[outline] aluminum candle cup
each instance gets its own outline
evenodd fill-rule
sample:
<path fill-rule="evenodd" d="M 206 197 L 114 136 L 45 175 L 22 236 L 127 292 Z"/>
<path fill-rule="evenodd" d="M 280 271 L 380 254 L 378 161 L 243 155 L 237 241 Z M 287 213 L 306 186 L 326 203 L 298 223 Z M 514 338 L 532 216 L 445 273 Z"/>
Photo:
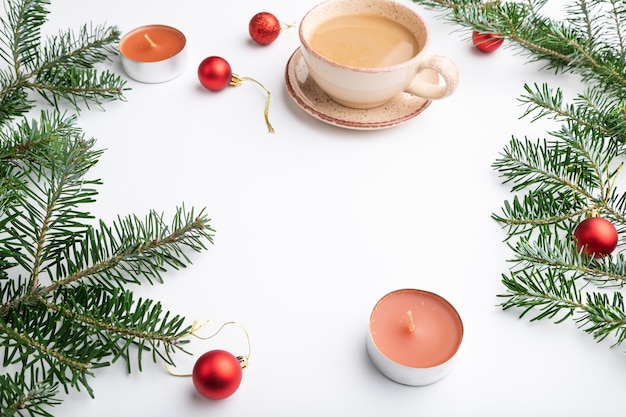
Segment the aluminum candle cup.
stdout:
<path fill-rule="evenodd" d="M 183 33 L 173 27 L 162 25 L 150 25 L 137 28 L 126 34 L 120 41 L 120 52 L 122 56 L 122 64 L 125 71 L 129 76 L 137 81 L 147 83 L 159 83 L 171 80 L 182 74 L 187 62 L 186 39 Z"/>
<path fill-rule="evenodd" d="M 449 373 L 455 356 L 461 344 L 464 330 L 460 316 L 453 306 L 439 295 L 425 291 L 413 289 L 402 289 L 387 294 L 377 303 L 370 317 L 369 333 L 366 346 L 369 357 L 380 372 L 391 380 L 405 385 L 416 386 L 428 385 L 437 382 Z"/>

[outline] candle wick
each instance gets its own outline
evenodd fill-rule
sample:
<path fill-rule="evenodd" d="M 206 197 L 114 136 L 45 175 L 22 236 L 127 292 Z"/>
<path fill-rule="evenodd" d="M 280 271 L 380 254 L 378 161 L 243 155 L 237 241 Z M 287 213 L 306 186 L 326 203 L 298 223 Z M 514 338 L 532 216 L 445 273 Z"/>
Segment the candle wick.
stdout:
<path fill-rule="evenodd" d="M 411 310 L 408 310 L 407 313 L 409 321 L 409 330 L 410 332 L 414 332 L 416 327 L 413 319 L 413 315 Z"/>
<path fill-rule="evenodd" d="M 144 35 L 144 37 L 148 42 L 151 46 L 152 47 L 156 47 L 157 45 L 149 36 L 146 32 Z"/>

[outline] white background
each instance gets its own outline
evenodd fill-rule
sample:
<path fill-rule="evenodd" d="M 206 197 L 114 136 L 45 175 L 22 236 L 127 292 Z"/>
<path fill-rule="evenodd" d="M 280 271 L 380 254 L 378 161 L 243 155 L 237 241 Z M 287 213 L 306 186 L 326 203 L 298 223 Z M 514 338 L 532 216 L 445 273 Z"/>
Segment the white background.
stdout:
<path fill-rule="evenodd" d="M 194 254 L 192 267 L 167 274 L 165 285 L 136 287 L 137 294 L 162 301 L 165 308 L 192 320 L 211 320 L 205 331 L 209 333 L 228 320 L 241 323 L 250 334 L 252 353 L 239 390 L 230 399 L 214 402 L 198 396 L 189 378 L 174 378 L 147 358 L 140 373 L 135 363 L 130 375 L 121 363 L 99 370 L 90 382 L 97 398 L 73 391 L 54 411 L 59 416 L 351 416 L 478 416 L 620 415 L 626 386 L 626 357 L 623 347 L 611 350 L 610 343 L 597 344 L 573 324 L 531 323 L 517 318 L 519 311 L 502 312 L 497 295 L 505 292 L 499 278 L 509 268 L 505 234 L 491 217 L 511 195 L 490 166 L 511 136 L 543 137 L 549 125 L 519 118 L 524 110 L 518 103 L 524 83 L 545 82 L 564 87 L 568 98 L 582 87 L 574 79 L 540 71 L 541 64 L 528 64 L 510 48 L 490 54 L 478 53 L 468 41 L 470 35 L 409 1 L 403 1 L 423 13 L 432 32 L 431 52 L 452 57 L 461 72 L 461 83 L 453 97 L 433 103 L 422 115 L 401 126 L 380 131 L 353 131 L 326 125 L 297 108 L 284 87 L 285 62 L 298 46 L 297 27 L 284 31 L 275 43 L 262 48 L 248 39 L 248 20 L 257 12 L 270 11 L 285 23 L 297 22 L 317 0 L 213 1 L 118 0 L 96 1 L 63 0 L 53 2 L 47 32 L 91 22 L 116 25 L 124 32 L 145 24 L 158 23 L 175 26 L 187 35 L 190 65 L 180 78 L 155 86 L 129 81 L 126 100 L 81 113 L 78 125 L 106 151 L 90 176 L 103 179 L 98 200 L 90 209 L 95 216 L 109 221 L 119 214 L 145 214 L 152 208 L 170 217 L 175 206 L 205 207 L 216 231 L 215 244 L 202 254 Z M 457 308 L 465 324 L 465 337 L 451 375 L 428 387 L 404 387 L 385 378 L 372 366 L 364 350 L 368 321 L 373 305 L 386 293 L 406 286 L 440 293 Z M 256 78 L 272 92 L 270 117 L 277 133 L 268 134 L 263 120 L 264 92 L 252 82 L 216 93 L 203 89 L 196 79 L 197 64 L 210 54 L 227 58 L 236 74 Z M 190 348 L 196 354 L 213 349 L 227 349 L 237 356 L 248 353 L 244 334 L 233 325 L 209 341 L 193 342 Z M 191 370 L 193 357 L 177 355 L 180 370 Z M 118 57 L 110 66 L 122 72 Z"/>

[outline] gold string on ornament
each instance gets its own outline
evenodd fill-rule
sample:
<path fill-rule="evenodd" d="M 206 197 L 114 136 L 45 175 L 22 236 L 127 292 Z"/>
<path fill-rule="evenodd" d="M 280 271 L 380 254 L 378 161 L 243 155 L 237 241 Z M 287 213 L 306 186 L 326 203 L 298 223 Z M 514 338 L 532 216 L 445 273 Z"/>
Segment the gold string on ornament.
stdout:
<path fill-rule="evenodd" d="M 237 86 L 241 85 L 243 81 L 251 81 L 255 83 L 261 87 L 265 91 L 267 95 L 264 112 L 265 121 L 267 126 L 270 133 L 274 133 L 275 131 L 271 124 L 269 120 L 269 111 L 271 92 L 261 83 L 255 79 L 250 77 L 240 76 L 233 73 L 230 80 L 229 85 L 232 86 Z"/>
<path fill-rule="evenodd" d="M 240 362 L 242 370 L 247 367 L 249 358 L 251 354 L 251 344 L 249 335 L 244 326 L 237 322 L 225 322 L 213 333 L 208 336 L 199 336 L 196 332 L 203 328 L 209 321 L 208 320 L 198 326 L 198 321 L 194 321 L 191 330 L 186 334 L 201 340 L 208 340 L 216 336 L 228 325 L 236 325 L 240 327 L 244 333 L 246 337 L 248 349 L 248 354 L 243 356 L 238 356 L 235 358 Z M 169 367 L 167 362 L 164 362 L 164 367 L 168 374 L 178 377 L 189 377 L 193 375 L 190 373 L 176 373 Z"/>

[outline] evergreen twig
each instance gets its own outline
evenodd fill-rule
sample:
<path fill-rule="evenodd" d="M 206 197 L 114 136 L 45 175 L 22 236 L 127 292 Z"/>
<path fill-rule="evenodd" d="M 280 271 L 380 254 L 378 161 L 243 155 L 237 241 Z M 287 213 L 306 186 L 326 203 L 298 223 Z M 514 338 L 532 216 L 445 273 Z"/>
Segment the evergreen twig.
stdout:
<path fill-rule="evenodd" d="M 162 282 L 164 272 L 191 264 L 190 253 L 205 250 L 212 242 L 213 232 L 204 211 L 177 207 L 170 223 L 154 210 L 143 218 L 135 215 L 119 216 L 109 224 L 96 218 L 85 207 L 96 200 L 100 180 L 88 178 L 88 174 L 102 154 L 76 125 L 76 116 L 59 111 L 60 103 L 67 103 L 78 113 L 81 105 L 101 105 L 106 101 L 124 98 L 125 82 L 119 75 L 95 67 L 115 54 L 119 31 L 114 27 L 85 25 L 78 32 L 66 31 L 42 41 L 40 30 L 48 15 L 48 0 L 5 0 L 6 18 L 0 21 L 0 60 L 8 66 L 0 72 L 0 358 L 3 368 L 0 378 L 0 417 L 19 415 L 51 416 L 51 407 L 59 404 L 58 390 L 85 389 L 93 397 L 89 380 L 97 369 L 122 359 L 130 373 L 134 360 L 141 371 L 145 352 L 151 352 L 152 361 L 163 360 L 172 364 L 172 352 L 182 351 L 191 328 L 181 316 L 173 315 L 153 300 L 137 298 L 128 287 L 133 284 Z M 29 120 L 24 114 L 45 101 L 52 107 Z M 38 104 L 29 92 L 36 92 L 45 100 Z"/>
<path fill-rule="evenodd" d="M 579 77 L 585 90 L 577 93 L 571 103 L 566 103 L 561 90 L 548 85 L 526 84 L 520 100 L 526 110 L 522 116 L 534 122 L 545 117 L 562 124 L 559 129 L 547 133 L 545 138 L 534 139 L 513 137 L 492 165 L 512 191 L 512 198 L 504 202 L 500 213 L 493 213 L 492 217 L 501 224 L 506 234 L 505 240 L 513 254 L 509 273 L 501 276 L 506 292 L 500 295 L 503 309 L 519 309 L 521 316 L 534 320 L 551 319 L 558 323 L 571 318 L 584 331 L 601 341 L 611 338 L 615 347 L 626 341 L 626 315 L 621 291 L 626 281 L 626 260 L 619 246 L 617 252 L 600 259 L 591 258 L 577 248 L 573 236 L 574 229 L 581 220 L 592 214 L 603 216 L 616 226 L 622 245 L 626 238 L 626 195 L 617 188 L 626 146 L 626 2 L 615 0 L 577 0 L 569 2 L 564 10 L 565 18 L 561 21 L 543 15 L 542 10 L 549 0 L 528 0 L 520 2 L 469 0 L 412 0 L 441 14 L 442 18 L 470 31 L 496 33 L 506 38 L 506 45 L 532 62 L 542 62 L 544 69 Z"/>

